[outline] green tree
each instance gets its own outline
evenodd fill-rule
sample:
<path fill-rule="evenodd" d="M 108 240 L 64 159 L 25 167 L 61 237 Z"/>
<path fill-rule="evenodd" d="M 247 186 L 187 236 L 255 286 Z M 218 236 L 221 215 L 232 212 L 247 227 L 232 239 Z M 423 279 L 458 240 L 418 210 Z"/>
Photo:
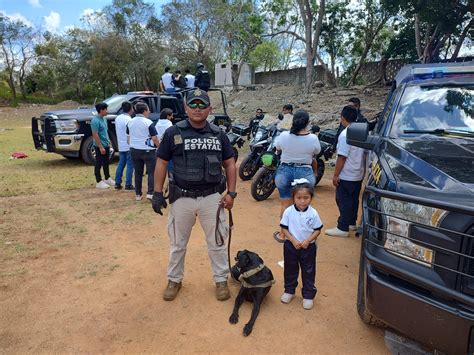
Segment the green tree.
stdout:
<path fill-rule="evenodd" d="M 251 51 L 249 55 L 250 61 L 255 68 L 260 68 L 264 71 L 271 71 L 280 65 L 281 52 L 279 48 L 277 43 L 273 41 L 264 41 L 256 46 L 254 50 Z"/>

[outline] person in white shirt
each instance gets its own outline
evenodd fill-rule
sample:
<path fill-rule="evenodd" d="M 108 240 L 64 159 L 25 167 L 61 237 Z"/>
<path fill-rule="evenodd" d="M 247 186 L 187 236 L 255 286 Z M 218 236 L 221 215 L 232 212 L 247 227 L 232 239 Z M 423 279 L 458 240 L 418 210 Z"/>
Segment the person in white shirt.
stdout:
<path fill-rule="evenodd" d="M 349 230 L 355 231 L 359 204 L 359 196 L 365 172 L 365 153 L 364 149 L 358 147 L 352 146 L 347 143 L 347 127 L 357 119 L 357 112 L 355 108 L 351 106 L 345 106 L 341 113 L 341 123 L 345 128 L 338 137 L 337 148 L 337 157 L 333 180 L 333 185 L 336 186 L 336 201 L 340 214 L 336 227 L 325 231 L 328 236 L 349 237 Z"/>
<path fill-rule="evenodd" d="M 316 266 L 316 258 L 317 248 L 316 241 L 320 234 L 323 225 L 317 211 L 310 205 L 314 194 L 313 187 L 307 179 L 297 179 L 292 182 L 292 199 L 294 204 L 286 208 L 280 221 L 280 225 L 286 238 L 284 245 L 284 292 L 281 297 L 281 302 L 286 304 L 291 302 L 295 295 L 296 288 L 298 284 L 298 278 L 299 270 L 301 269 L 303 308 L 309 311 L 313 306 L 313 299 L 315 298 L 317 290 L 315 286 Z"/>
<path fill-rule="evenodd" d="M 148 105 L 143 102 L 138 102 L 135 106 L 135 110 L 136 114 L 135 118 L 128 123 L 127 128 L 130 138 L 130 151 L 135 171 L 135 185 L 136 201 L 142 200 L 142 181 L 144 173 L 144 166 L 146 165 L 148 176 L 147 199 L 152 199 L 154 187 L 154 177 L 153 173 L 155 168 L 156 160 L 156 149 L 160 143 L 156 129 L 152 121 L 148 117 L 150 113 Z"/>
<path fill-rule="evenodd" d="M 172 93 L 176 91 L 176 90 L 172 83 L 173 79 L 173 75 L 169 72 L 171 68 L 167 67 L 165 69 L 165 73 L 162 75 L 160 83 L 160 88 L 162 92 Z"/>
<path fill-rule="evenodd" d="M 194 88 L 195 86 L 195 76 L 191 74 L 190 70 L 188 69 L 186 69 L 185 72 L 186 73 L 185 77 L 187 84 L 186 88 Z"/>
<path fill-rule="evenodd" d="M 303 178 L 307 179 L 310 185 L 314 187 L 316 181 L 312 166 L 313 156 L 319 153 L 321 149 L 318 137 L 309 131 L 309 114 L 303 110 L 299 110 L 294 114 L 290 131 L 284 131 L 277 137 L 276 144 L 276 149 L 281 152 L 280 163 L 275 176 L 275 184 L 278 189 L 280 197 L 280 217 L 286 208 L 292 204 L 291 186 L 292 180 Z M 273 235 L 278 242 L 284 242 L 284 238 L 282 238 L 281 232 L 277 231 Z"/>
<path fill-rule="evenodd" d="M 133 105 L 128 101 L 124 101 L 121 106 L 123 113 L 116 117 L 115 122 L 115 127 L 118 146 L 119 154 L 119 162 L 117 166 L 115 178 L 115 190 L 122 190 L 122 182 L 123 172 L 126 167 L 125 191 L 134 191 L 134 186 L 132 185 L 133 169 L 133 164 L 130 153 L 130 147 L 128 141 L 129 137 L 127 133 L 127 124 L 132 120 L 131 116 L 133 113 Z"/>

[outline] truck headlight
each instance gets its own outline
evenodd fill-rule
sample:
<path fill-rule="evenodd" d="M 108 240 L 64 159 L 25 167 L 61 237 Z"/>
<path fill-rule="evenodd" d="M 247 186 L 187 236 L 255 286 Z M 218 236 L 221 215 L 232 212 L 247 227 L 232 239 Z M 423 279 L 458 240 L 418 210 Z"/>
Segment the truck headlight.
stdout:
<path fill-rule="evenodd" d="M 426 266 L 431 267 L 432 265 L 434 255 L 434 251 L 428 248 L 423 247 L 407 239 L 410 235 L 410 230 L 411 222 L 394 217 L 386 216 L 387 226 L 387 231 L 384 246 L 386 250 L 399 256 Z"/>
<path fill-rule="evenodd" d="M 403 201 L 382 197 L 381 200 L 381 208 L 383 213 L 406 220 L 430 226 L 438 227 L 448 212 L 444 210 Z"/>
<path fill-rule="evenodd" d="M 70 120 L 54 120 L 55 124 L 57 133 L 76 133 L 79 127 L 78 121 L 74 119 Z"/>

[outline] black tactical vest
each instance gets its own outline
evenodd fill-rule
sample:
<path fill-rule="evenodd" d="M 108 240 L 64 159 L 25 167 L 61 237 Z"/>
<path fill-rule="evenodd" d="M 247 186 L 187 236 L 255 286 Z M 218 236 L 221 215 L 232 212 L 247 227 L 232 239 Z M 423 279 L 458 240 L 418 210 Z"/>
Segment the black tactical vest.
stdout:
<path fill-rule="evenodd" d="M 180 134 L 183 147 L 182 154 L 173 154 L 173 173 L 175 177 L 185 181 L 191 185 L 218 184 L 222 181 L 222 147 L 221 132 L 220 128 L 210 123 L 210 128 L 211 132 L 199 133 L 194 130 L 186 119 L 176 124 Z"/>

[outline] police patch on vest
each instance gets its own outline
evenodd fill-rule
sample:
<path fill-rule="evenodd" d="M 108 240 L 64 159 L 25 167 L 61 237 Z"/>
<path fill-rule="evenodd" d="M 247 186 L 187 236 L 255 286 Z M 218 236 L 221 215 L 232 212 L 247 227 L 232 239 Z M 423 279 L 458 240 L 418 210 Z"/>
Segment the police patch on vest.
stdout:
<path fill-rule="evenodd" d="M 184 143 L 182 142 L 182 138 L 180 134 L 176 135 L 174 137 L 174 144 L 177 145 Z"/>
<path fill-rule="evenodd" d="M 221 151 L 221 144 L 218 138 L 216 137 L 210 137 L 208 138 L 185 138 L 184 141 L 184 150 L 188 151 L 195 150 L 204 150 Z"/>

